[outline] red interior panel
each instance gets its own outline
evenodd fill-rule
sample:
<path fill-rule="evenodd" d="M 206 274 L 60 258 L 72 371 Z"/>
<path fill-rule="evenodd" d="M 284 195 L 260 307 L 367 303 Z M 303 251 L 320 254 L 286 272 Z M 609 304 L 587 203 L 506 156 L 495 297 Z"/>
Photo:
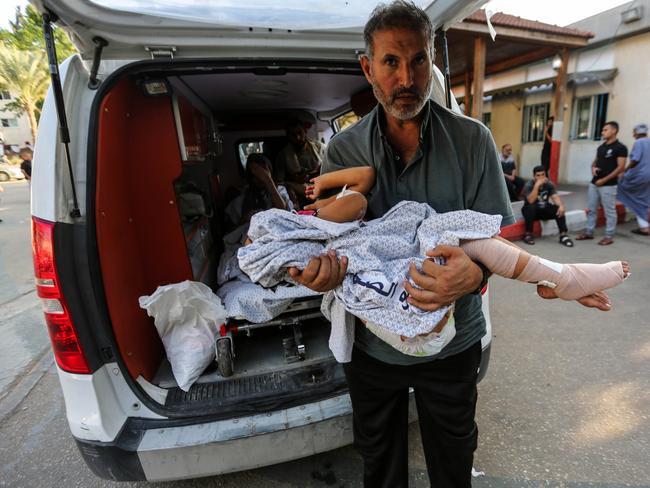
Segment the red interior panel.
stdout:
<path fill-rule="evenodd" d="M 148 379 L 153 377 L 165 352 L 152 320 L 138 305 L 138 297 L 153 293 L 157 286 L 193 279 L 172 182 L 181 174 L 182 166 L 170 97 L 147 97 L 130 79 L 122 79 L 103 101 L 100 111 L 97 156 L 96 226 L 102 275 L 111 322 L 121 354 L 132 377 L 142 376 Z"/>

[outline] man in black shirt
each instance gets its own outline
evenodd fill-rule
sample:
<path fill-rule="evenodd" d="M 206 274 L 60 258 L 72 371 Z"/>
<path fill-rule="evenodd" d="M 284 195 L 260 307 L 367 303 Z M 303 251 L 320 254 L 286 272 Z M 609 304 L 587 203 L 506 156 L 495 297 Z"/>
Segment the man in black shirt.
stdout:
<path fill-rule="evenodd" d="M 567 234 L 567 228 L 565 216 L 565 208 L 553 184 L 546 176 L 546 168 L 542 165 L 538 165 L 533 170 L 533 179 L 527 182 L 523 189 L 524 201 L 524 205 L 522 211 L 525 221 L 526 232 L 523 239 L 526 244 L 534 245 L 533 230 L 534 220 L 546 220 L 555 219 L 560 233 L 559 242 L 568 247 L 573 247 L 573 243 Z"/>
<path fill-rule="evenodd" d="M 617 140 L 617 136 L 619 127 L 617 122 L 611 121 L 604 124 L 601 135 L 605 142 L 597 148 L 597 155 L 591 166 L 592 178 L 588 191 L 588 203 L 589 211 L 586 230 L 575 239 L 580 240 L 593 239 L 593 232 L 596 226 L 597 212 L 599 204 L 603 207 L 606 219 L 605 235 L 597 244 L 606 245 L 612 244 L 617 221 L 616 204 L 616 196 L 618 177 L 624 170 L 628 153 L 627 147 Z"/>
<path fill-rule="evenodd" d="M 29 181 L 31 181 L 31 175 L 33 152 L 29 147 L 22 147 L 19 152 L 19 156 L 22 160 L 20 167 L 25 177 Z"/>
<path fill-rule="evenodd" d="M 525 183 L 523 179 L 517 175 L 515 160 L 512 154 L 512 145 L 508 143 L 503 145 L 500 156 L 500 160 L 505 180 L 506 186 L 508 190 L 511 202 L 519 200 L 519 195 Z"/>

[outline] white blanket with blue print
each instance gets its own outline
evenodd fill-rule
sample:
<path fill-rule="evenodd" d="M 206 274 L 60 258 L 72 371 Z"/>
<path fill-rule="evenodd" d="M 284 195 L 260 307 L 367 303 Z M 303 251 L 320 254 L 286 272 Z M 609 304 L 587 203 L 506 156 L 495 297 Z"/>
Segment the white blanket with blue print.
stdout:
<path fill-rule="evenodd" d="M 293 214 L 282 210 L 272 209 L 253 215 L 248 234 L 253 241 L 251 245 L 238 249 L 239 266 L 252 280 L 266 287 L 272 287 L 283 281 L 291 281 L 286 268 L 293 266 L 303 269 L 311 258 L 332 249 L 340 256 L 348 256 L 348 272 L 342 284 L 333 291 L 334 297 L 347 311 L 360 318 L 383 327 L 393 333 L 409 337 L 429 333 L 448 311 L 448 306 L 434 312 L 426 312 L 409 305 L 403 283 L 408 276 L 409 263 L 414 262 L 420 270 L 426 251 L 440 245 L 457 246 L 462 239 L 490 238 L 498 233 L 501 220 L 501 215 L 489 215 L 467 210 L 437 214 L 428 204 L 404 201 L 397 204 L 382 217 L 368 222 L 334 223 L 314 217 Z M 332 317 L 333 336 L 350 338 L 350 332 L 339 329 L 350 326 L 351 320 L 344 321 L 339 317 Z M 332 300 L 324 300 L 324 313 L 330 317 Z M 346 344 L 343 356 L 347 357 L 351 344 Z"/>

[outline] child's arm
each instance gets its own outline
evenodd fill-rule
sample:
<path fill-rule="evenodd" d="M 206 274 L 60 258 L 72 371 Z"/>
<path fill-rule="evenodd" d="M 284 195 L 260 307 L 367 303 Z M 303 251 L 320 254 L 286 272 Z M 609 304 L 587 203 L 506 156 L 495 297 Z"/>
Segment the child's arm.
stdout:
<path fill-rule="evenodd" d="M 349 222 L 362 219 L 364 217 L 367 207 L 367 202 L 365 197 L 360 193 L 350 193 L 341 198 L 331 197 L 335 199 L 330 203 L 319 208 L 317 216 L 322 219 L 338 223 Z"/>
<path fill-rule="evenodd" d="M 352 167 L 323 174 L 310 180 L 311 184 L 307 188 L 306 193 L 309 198 L 315 199 L 322 195 L 326 190 L 341 188 L 347 185 L 348 189 L 364 194 L 368 193 L 374 184 L 375 178 L 375 171 L 373 167 L 367 166 L 361 167 Z"/>

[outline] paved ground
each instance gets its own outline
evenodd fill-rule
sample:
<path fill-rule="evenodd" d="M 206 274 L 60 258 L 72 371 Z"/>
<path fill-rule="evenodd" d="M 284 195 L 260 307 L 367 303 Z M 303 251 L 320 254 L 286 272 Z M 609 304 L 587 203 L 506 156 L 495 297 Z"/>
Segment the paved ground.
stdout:
<path fill-rule="evenodd" d="M 608 314 L 581 308 L 578 304 L 558 301 L 546 302 L 536 298 L 532 287 L 499 278 L 491 279 L 491 300 L 494 335 L 490 371 L 480 387 L 477 421 L 481 430 L 475 466 L 486 474 L 475 479 L 474 487 L 526 487 L 617 488 L 627 486 L 650 488 L 650 377 L 650 331 L 647 318 L 650 283 L 650 239 L 629 234 L 632 223 L 621 227 L 614 246 L 600 247 L 593 242 L 579 243 L 572 250 L 559 246 L 553 238 L 540 239 L 532 251 L 559 261 L 605 261 L 622 257 L 630 261 L 634 272 L 630 280 L 611 292 L 615 307 Z M 69 434 L 59 385 L 48 354 L 41 360 L 33 356 L 34 375 L 20 375 L 21 382 L 0 403 L 0 419 L 4 411 L 7 417 L 0 422 L 0 486 L 23 487 L 132 487 L 140 486 L 191 487 L 360 487 L 360 460 L 351 447 L 285 464 L 226 476 L 162 484 L 112 483 L 97 479 L 87 470 Z M 417 426 L 411 426 L 410 461 L 411 487 L 428 487 Z M 9 276 L 10 264 L 3 253 L 2 277 Z M 40 317 L 24 318 L 26 322 L 41 324 Z M 15 393 L 17 388 L 28 394 L 25 399 Z M 0 330 L 4 335 L 6 324 L 0 318 Z M 47 371 L 35 385 L 29 378 L 40 378 L 43 370 Z M 16 408 L 11 413 L 7 405 L 12 400 Z M 6 219 L 6 211 L 1 211 L 0 218 Z"/>
<path fill-rule="evenodd" d="M 0 342 L 0 398 L 7 394 L 10 387 L 27 367 L 28 369 L 48 345 L 48 338 L 42 320 L 42 316 L 34 288 L 30 238 L 29 184 L 24 181 L 12 182 L 2 184 L 5 191 L 0 194 L 0 217 L 3 221 L 0 225 L 0 334 L 2 338 Z"/>

